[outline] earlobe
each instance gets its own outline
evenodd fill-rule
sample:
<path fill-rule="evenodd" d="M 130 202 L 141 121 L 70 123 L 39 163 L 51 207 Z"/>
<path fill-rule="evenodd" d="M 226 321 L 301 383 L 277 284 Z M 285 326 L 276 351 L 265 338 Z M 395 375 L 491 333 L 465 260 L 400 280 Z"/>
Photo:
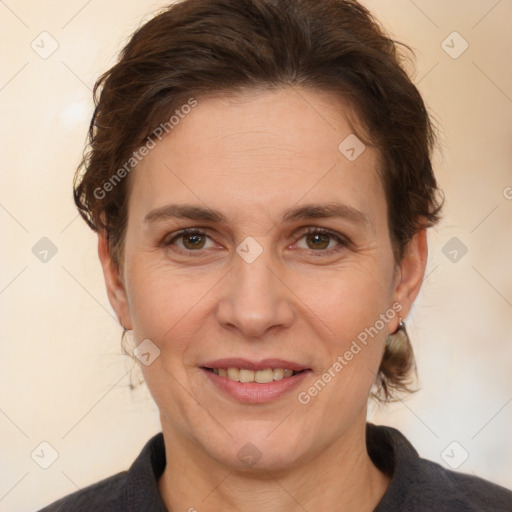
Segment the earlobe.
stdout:
<path fill-rule="evenodd" d="M 419 293 L 424 277 L 428 254 L 426 231 L 425 227 L 415 234 L 404 250 L 404 256 L 397 272 L 398 279 L 395 288 L 394 297 L 394 301 L 400 302 L 402 309 L 400 315 L 404 320 L 411 309 L 412 305 Z"/>
<path fill-rule="evenodd" d="M 105 230 L 98 232 L 98 254 L 102 267 L 109 301 L 116 314 L 121 325 L 126 329 L 132 329 L 125 286 L 119 272 L 118 268 L 115 264 L 110 253 Z"/>

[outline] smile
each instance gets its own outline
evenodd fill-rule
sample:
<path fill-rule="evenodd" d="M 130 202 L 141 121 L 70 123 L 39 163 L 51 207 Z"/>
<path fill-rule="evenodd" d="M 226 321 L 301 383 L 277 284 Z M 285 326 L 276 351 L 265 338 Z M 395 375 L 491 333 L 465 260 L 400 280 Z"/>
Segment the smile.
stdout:
<path fill-rule="evenodd" d="M 199 368 L 205 377 L 209 387 L 213 384 L 212 390 L 223 395 L 242 403 L 257 404 L 274 401 L 292 391 L 312 372 L 311 368 L 292 361 L 277 359 L 266 359 L 258 362 L 240 358 L 226 358 L 213 361 L 204 362 Z"/>
<path fill-rule="evenodd" d="M 250 383 L 254 382 L 264 384 L 291 377 L 299 372 L 290 369 L 276 368 L 270 368 L 256 371 L 248 369 L 231 367 L 229 368 L 206 368 L 207 370 L 212 372 L 221 377 L 225 377 L 230 380 L 243 383 Z"/>

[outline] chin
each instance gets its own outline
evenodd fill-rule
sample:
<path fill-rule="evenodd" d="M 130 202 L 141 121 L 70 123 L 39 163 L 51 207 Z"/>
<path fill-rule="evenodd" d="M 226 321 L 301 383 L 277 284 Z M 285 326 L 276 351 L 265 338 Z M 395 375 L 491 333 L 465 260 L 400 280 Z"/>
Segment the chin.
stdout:
<path fill-rule="evenodd" d="M 262 427 L 261 423 L 252 426 L 241 424 L 239 430 L 229 430 L 233 437 L 228 437 L 227 444 L 220 444 L 216 443 L 212 446 L 205 446 L 205 450 L 210 452 L 210 455 L 225 465 L 241 471 L 281 471 L 295 466 L 303 453 L 306 444 L 300 440 L 304 437 L 298 431 L 290 432 L 284 424 L 276 428 L 279 422 L 265 422 Z"/>

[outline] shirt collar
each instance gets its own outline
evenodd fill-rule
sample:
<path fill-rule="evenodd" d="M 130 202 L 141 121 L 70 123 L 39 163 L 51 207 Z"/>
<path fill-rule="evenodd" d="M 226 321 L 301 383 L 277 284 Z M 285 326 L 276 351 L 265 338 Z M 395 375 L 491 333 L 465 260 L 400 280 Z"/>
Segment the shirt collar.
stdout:
<path fill-rule="evenodd" d="M 166 466 L 166 459 L 164 439 L 163 434 L 160 432 L 149 440 L 143 448 L 140 454 L 133 463 L 128 472 L 123 497 L 124 505 L 126 512 L 139 512 L 142 510 L 150 510 L 153 512 L 168 512 L 159 491 L 158 482 Z"/>

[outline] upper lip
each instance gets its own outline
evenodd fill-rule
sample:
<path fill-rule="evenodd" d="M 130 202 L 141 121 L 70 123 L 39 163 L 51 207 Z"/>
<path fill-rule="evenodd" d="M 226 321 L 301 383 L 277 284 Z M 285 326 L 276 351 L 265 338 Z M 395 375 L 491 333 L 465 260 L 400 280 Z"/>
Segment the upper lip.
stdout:
<path fill-rule="evenodd" d="M 215 369 L 216 368 L 239 368 L 252 370 L 254 371 L 277 368 L 290 369 L 294 371 L 300 371 L 309 369 L 308 367 L 299 363 L 281 359 L 265 359 L 258 361 L 253 361 L 242 358 L 224 358 L 205 362 L 202 366 L 203 367 Z"/>

